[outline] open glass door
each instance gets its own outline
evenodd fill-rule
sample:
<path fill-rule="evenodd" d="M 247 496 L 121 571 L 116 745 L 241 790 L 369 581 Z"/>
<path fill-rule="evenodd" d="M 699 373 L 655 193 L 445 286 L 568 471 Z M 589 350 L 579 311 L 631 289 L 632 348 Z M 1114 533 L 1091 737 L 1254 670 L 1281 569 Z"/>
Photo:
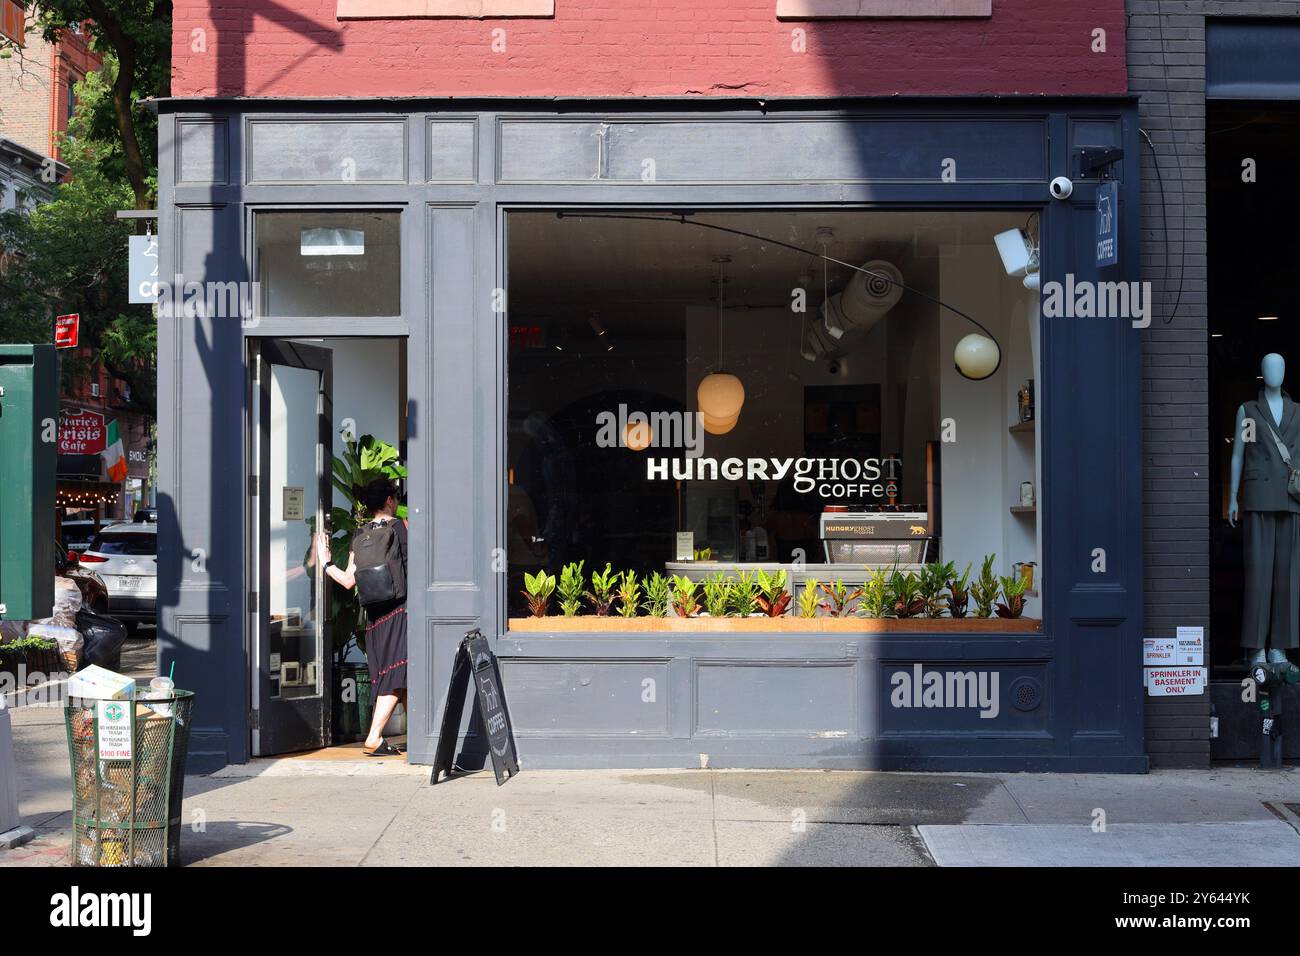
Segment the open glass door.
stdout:
<path fill-rule="evenodd" d="M 323 569 L 312 557 L 312 531 L 323 526 L 330 504 L 331 394 L 331 352 L 283 340 L 262 340 L 252 344 L 250 358 L 253 375 L 253 472 L 256 484 L 254 581 L 257 589 L 252 603 L 255 635 L 253 688 L 252 753 L 259 756 L 325 747 L 331 743 L 331 650 Z"/>

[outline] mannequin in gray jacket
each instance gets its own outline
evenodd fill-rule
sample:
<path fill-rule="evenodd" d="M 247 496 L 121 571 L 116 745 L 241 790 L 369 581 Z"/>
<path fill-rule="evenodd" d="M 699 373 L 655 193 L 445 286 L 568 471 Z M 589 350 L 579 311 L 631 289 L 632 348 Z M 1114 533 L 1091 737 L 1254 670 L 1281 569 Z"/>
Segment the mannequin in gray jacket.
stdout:
<path fill-rule="evenodd" d="M 1285 374 L 1285 359 L 1277 353 L 1268 353 L 1261 362 L 1264 384 L 1256 400 L 1242 404 L 1237 411 L 1231 462 L 1229 524 L 1235 527 L 1239 517 L 1242 522 L 1245 580 L 1241 644 L 1253 652 L 1248 663 L 1287 663 L 1285 650 L 1297 647 L 1300 617 L 1300 504 L 1287 491 L 1290 468 L 1277 445 L 1280 440 L 1294 464 L 1300 468 L 1300 408 L 1281 387 Z"/>

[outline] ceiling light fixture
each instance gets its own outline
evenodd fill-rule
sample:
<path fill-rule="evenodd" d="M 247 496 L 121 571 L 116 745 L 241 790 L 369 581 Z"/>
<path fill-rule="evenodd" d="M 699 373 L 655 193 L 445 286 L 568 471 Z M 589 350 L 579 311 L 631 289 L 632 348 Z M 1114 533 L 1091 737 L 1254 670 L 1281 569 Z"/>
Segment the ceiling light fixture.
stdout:
<path fill-rule="evenodd" d="M 697 406 L 702 414 L 705 431 L 711 434 L 720 435 L 731 431 L 737 422 L 745 397 L 743 384 L 736 376 L 724 371 L 722 362 L 724 295 L 724 266 L 731 261 L 730 256 L 715 256 L 712 261 L 718 264 L 719 271 L 718 282 L 719 356 L 717 370 L 703 378 L 697 389 Z"/>

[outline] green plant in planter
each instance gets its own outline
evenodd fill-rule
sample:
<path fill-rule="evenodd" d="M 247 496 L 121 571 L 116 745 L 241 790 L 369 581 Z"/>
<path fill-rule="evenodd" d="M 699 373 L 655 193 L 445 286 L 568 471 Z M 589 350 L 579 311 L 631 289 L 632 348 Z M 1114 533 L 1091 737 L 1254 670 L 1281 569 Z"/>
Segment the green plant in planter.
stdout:
<path fill-rule="evenodd" d="M 740 617 L 746 617 L 757 612 L 758 587 L 753 572 L 741 572 L 732 585 L 730 592 L 730 609 L 733 614 Z"/>
<path fill-rule="evenodd" d="M 704 578 L 702 584 L 705 611 L 712 617 L 722 617 L 726 615 L 731 593 L 732 583 L 729 577 L 722 572 L 718 571 Z"/>
<path fill-rule="evenodd" d="M 684 618 L 688 618 L 697 615 L 700 609 L 696 593 L 697 583 L 684 575 L 677 575 L 672 577 L 671 600 L 672 606 L 677 615 Z"/>
<path fill-rule="evenodd" d="M 999 593 L 999 585 L 997 577 L 993 570 L 996 554 L 991 554 L 984 557 L 979 577 L 970 587 L 971 596 L 975 602 L 976 608 L 975 616 L 982 619 L 991 617 L 993 608 Z"/>
<path fill-rule="evenodd" d="M 1026 579 L 1019 575 L 1000 577 L 1002 595 L 1004 600 L 996 605 L 996 614 L 1002 618 L 1019 618 L 1023 612 L 1024 606 L 1024 595 L 1027 585 Z"/>
<path fill-rule="evenodd" d="M 564 616 L 569 617 L 576 616 L 580 610 L 584 589 L 584 560 L 579 562 L 566 564 L 562 568 L 558 586 L 558 594 L 561 611 Z"/>
<path fill-rule="evenodd" d="M 862 596 L 856 611 L 858 615 L 870 618 L 879 618 L 884 617 L 887 609 L 888 585 L 887 574 L 883 568 L 868 571 L 867 578 L 862 588 Z"/>
<path fill-rule="evenodd" d="M 919 595 L 924 602 L 924 616 L 928 618 L 940 618 L 947 607 L 947 598 L 944 592 L 947 582 L 954 573 L 953 563 L 940 564 L 935 561 L 922 566 L 918 585 Z"/>
<path fill-rule="evenodd" d="M 816 618 L 820 605 L 820 590 L 818 582 L 812 579 L 806 579 L 803 586 L 798 595 L 798 616 L 802 618 Z"/>
<path fill-rule="evenodd" d="M 642 607 L 650 617 L 666 617 L 669 604 L 671 587 L 670 580 L 657 570 L 644 582 L 645 600 Z"/>
<path fill-rule="evenodd" d="M 821 602 L 821 607 L 833 617 L 843 617 L 848 611 L 852 603 L 862 596 L 863 589 L 859 587 L 850 592 L 840 579 L 833 582 L 823 582 L 820 586 L 828 600 Z"/>
<path fill-rule="evenodd" d="M 756 571 L 755 577 L 760 594 L 757 599 L 758 607 L 769 617 L 780 617 L 785 613 L 791 601 L 791 596 L 786 587 L 786 572 L 782 569 L 771 575 L 761 568 Z"/>
<path fill-rule="evenodd" d="M 552 575 L 548 575 L 543 568 L 535 574 L 524 573 L 525 588 L 521 593 L 526 597 L 530 611 L 534 617 L 544 617 L 548 613 L 551 598 L 556 586 L 556 578 Z"/>
<path fill-rule="evenodd" d="M 966 618 L 970 593 L 968 585 L 970 573 L 974 562 L 970 562 L 964 572 L 959 578 L 955 576 L 955 567 L 949 574 L 947 586 L 949 591 L 948 604 L 950 614 L 954 618 Z"/>
<path fill-rule="evenodd" d="M 900 571 L 896 566 L 891 573 L 888 588 L 888 596 L 889 608 L 897 618 L 904 619 L 913 617 L 925 610 L 925 601 L 920 592 L 920 580 L 917 574 L 911 571 Z"/>
<path fill-rule="evenodd" d="M 615 597 L 615 588 L 620 576 L 612 572 L 611 565 L 608 561 L 603 572 L 592 572 L 591 581 L 591 590 L 584 592 L 584 595 L 592 606 L 594 613 L 598 616 L 608 616 Z"/>
<path fill-rule="evenodd" d="M 639 607 L 642 584 L 637 578 L 636 573 L 632 570 L 628 570 L 621 576 L 618 592 L 620 604 L 619 613 L 625 618 L 632 618 L 636 616 Z"/>

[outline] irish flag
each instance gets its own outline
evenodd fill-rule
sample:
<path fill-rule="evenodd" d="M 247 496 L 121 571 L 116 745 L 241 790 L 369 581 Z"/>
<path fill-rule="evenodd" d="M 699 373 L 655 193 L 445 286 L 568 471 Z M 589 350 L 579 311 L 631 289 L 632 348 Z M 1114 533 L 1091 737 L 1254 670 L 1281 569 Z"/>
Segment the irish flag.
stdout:
<path fill-rule="evenodd" d="M 112 481 L 121 481 L 126 478 L 128 470 L 122 442 L 119 436 L 117 423 L 115 419 L 108 424 L 105 449 L 102 453 L 108 478 Z"/>

